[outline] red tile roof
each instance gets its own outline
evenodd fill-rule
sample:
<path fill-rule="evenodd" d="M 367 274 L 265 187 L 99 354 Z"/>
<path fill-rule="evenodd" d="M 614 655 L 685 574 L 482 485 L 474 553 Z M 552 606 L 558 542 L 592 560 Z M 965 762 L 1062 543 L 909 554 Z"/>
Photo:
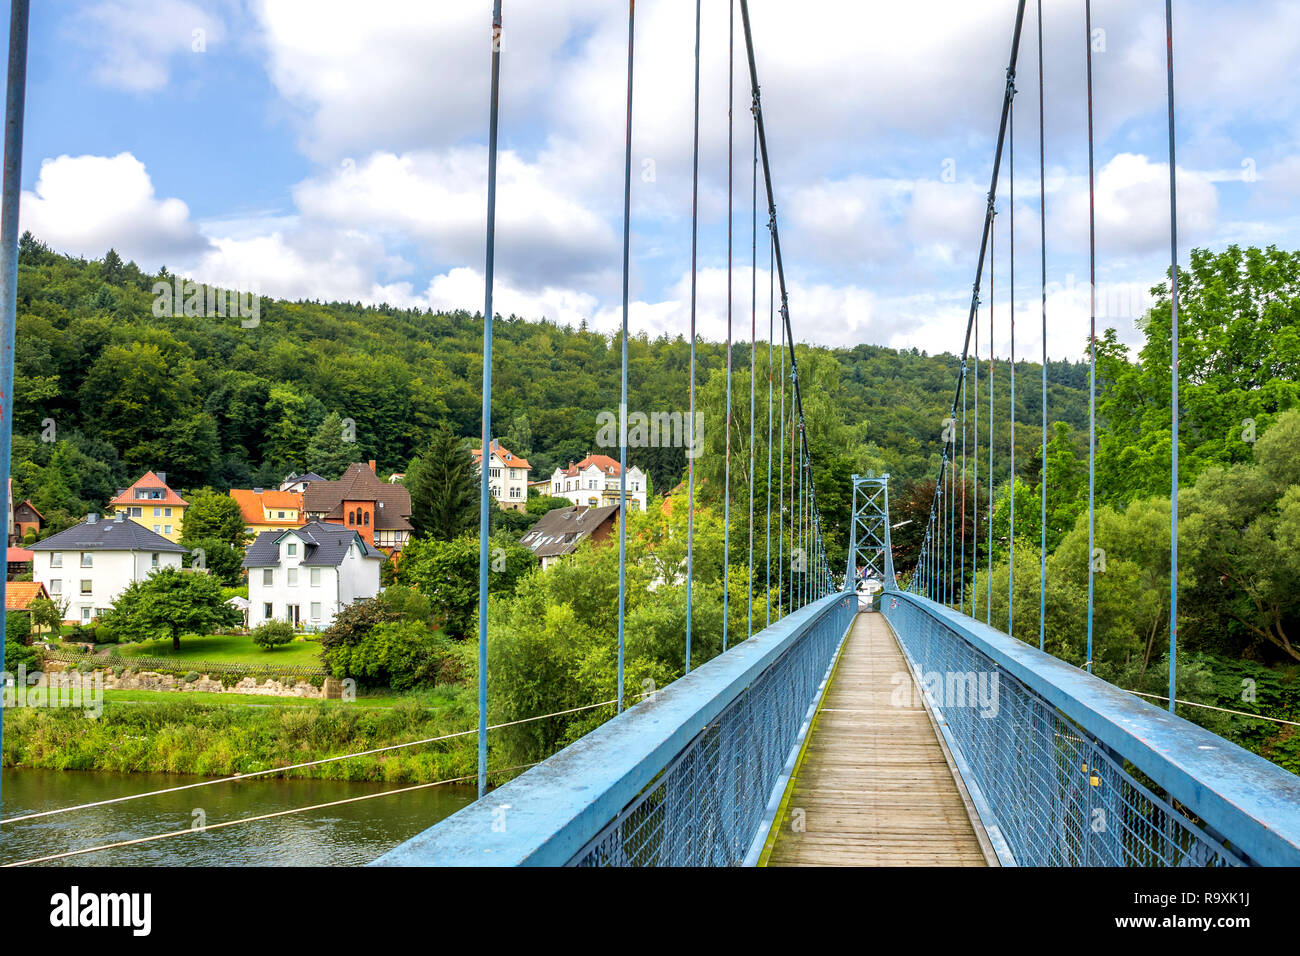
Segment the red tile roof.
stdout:
<path fill-rule="evenodd" d="M 616 476 L 620 474 L 620 462 L 606 455 L 601 454 L 589 455 L 576 464 L 564 469 L 560 469 L 562 473 L 568 476 L 573 476 L 594 465 L 607 475 Z"/>
<path fill-rule="evenodd" d="M 494 440 L 493 445 L 495 453 L 505 461 L 507 467 L 514 467 L 531 471 L 531 467 L 527 460 L 513 454 L 498 441 Z M 470 451 L 476 463 L 482 458 L 482 450 L 481 446 Z"/>
<path fill-rule="evenodd" d="M 12 581 L 6 583 L 5 609 L 9 611 L 20 610 L 26 610 L 30 602 L 37 597 L 49 598 L 43 583 L 37 582 L 26 582 Z"/>
<path fill-rule="evenodd" d="M 109 506 L 173 505 L 188 506 L 188 502 L 185 501 L 164 483 L 159 478 L 153 471 L 148 471 L 139 479 L 109 502 Z M 162 499 L 136 498 L 133 492 L 138 488 L 160 488 L 165 492 Z"/>
<path fill-rule="evenodd" d="M 240 506 L 245 522 L 252 524 L 264 523 L 278 519 L 268 518 L 264 509 L 274 509 L 297 510 L 299 524 L 305 523 L 302 513 L 303 509 L 303 494 L 282 491 L 275 489 L 265 489 L 261 492 L 251 489 L 231 489 L 229 494 Z"/>

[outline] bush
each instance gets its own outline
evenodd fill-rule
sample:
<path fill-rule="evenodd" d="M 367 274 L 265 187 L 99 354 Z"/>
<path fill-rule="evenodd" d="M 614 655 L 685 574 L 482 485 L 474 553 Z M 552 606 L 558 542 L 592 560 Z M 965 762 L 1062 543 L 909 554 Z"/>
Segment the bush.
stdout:
<path fill-rule="evenodd" d="M 5 645 L 5 670 L 12 674 L 21 665 L 30 673 L 41 669 L 43 657 L 39 649 L 22 643 L 6 640 Z"/>
<path fill-rule="evenodd" d="M 288 643 L 294 639 L 295 633 L 291 624 L 286 621 L 270 620 L 257 625 L 251 632 L 252 643 L 265 650 L 273 650 L 277 647 Z"/>
<path fill-rule="evenodd" d="M 184 675 L 183 680 L 187 683 L 191 683 L 199 679 L 201 675 L 198 672 L 191 670 Z"/>
<path fill-rule="evenodd" d="M 454 642 L 417 621 L 394 621 L 377 625 L 355 643 L 336 646 L 323 655 L 334 676 L 341 678 L 350 677 L 370 686 L 387 686 L 396 691 L 459 680 L 463 672 L 460 659 L 455 652 Z"/>
<path fill-rule="evenodd" d="M 95 630 L 96 642 L 100 644 L 115 644 L 119 643 L 119 636 L 112 626 L 105 624 L 99 624 Z"/>
<path fill-rule="evenodd" d="M 31 628 L 30 615 L 24 611 L 6 612 L 5 619 L 5 633 L 4 638 L 7 643 L 27 644 L 30 640 Z"/>

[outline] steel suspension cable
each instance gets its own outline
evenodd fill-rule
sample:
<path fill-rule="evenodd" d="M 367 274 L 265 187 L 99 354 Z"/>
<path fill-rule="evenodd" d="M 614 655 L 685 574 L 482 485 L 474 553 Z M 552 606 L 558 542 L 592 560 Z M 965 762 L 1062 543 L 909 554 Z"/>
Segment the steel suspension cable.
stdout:
<path fill-rule="evenodd" d="M 1169 155 L 1170 215 L 1171 377 L 1171 523 L 1169 677 L 1168 705 L 1171 713 L 1175 713 L 1176 696 L 1178 581 L 1179 401 L 1179 330 L 1177 222 L 1174 89 L 1172 0 L 1166 0 L 1167 82 Z"/>
<path fill-rule="evenodd" d="M 627 495 L 628 443 L 627 425 L 629 397 L 629 325 L 630 211 L 632 149 L 635 0 L 629 0 L 625 163 L 621 342 L 620 469 L 619 554 L 618 585 L 617 713 L 623 711 L 624 687 L 626 601 L 626 532 L 628 520 Z"/>
<path fill-rule="evenodd" d="M 752 233 L 751 256 L 751 333 L 750 362 L 751 367 L 750 400 L 749 483 L 749 537 L 747 598 L 748 604 L 748 629 L 747 638 L 753 636 L 754 542 L 754 491 L 756 462 L 755 451 L 756 334 L 757 298 L 756 270 L 757 256 L 757 125 L 753 129 L 753 154 L 751 170 L 752 184 L 752 202 L 751 223 Z"/>
<path fill-rule="evenodd" d="M 1095 563 L 1095 449 L 1096 411 L 1096 343 L 1095 332 L 1096 320 L 1095 183 L 1094 158 L 1091 0 L 1085 0 L 1085 30 L 1087 73 L 1087 112 L 1089 191 L 1089 249 L 1090 305 L 1089 344 L 1090 359 L 1089 382 L 1089 476 L 1088 507 L 1087 640 L 1085 668 L 1091 673 L 1093 658 Z"/>
<path fill-rule="evenodd" d="M 8 486 L 11 476 L 11 456 L 14 389 L 14 354 L 18 274 L 18 226 L 20 202 L 29 25 L 29 0 L 12 0 L 9 30 L 3 159 L 3 184 L 0 205 L 0 345 L 0 484 Z M 3 606 L 7 577 L 8 561 L 0 556 L 0 607 Z M 0 673 L 4 670 L 4 642 L 0 640 Z M 3 708 L 0 708 L 0 743 L 3 737 Z"/>
<path fill-rule="evenodd" d="M 729 626 L 729 597 L 730 487 L 732 422 L 733 354 L 733 301 L 732 282 L 733 260 L 733 189 L 734 171 L 733 152 L 734 128 L 734 3 L 729 2 L 729 78 L 728 82 L 727 209 L 728 214 L 727 233 L 727 301 L 726 426 L 724 476 L 724 540 L 722 606 L 722 649 L 726 651 Z"/>
<path fill-rule="evenodd" d="M 689 392 L 690 448 L 695 449 L 696 359 L 696 321 L 698 278 L 698 209 L 699 175 L 700 97 L 700 38 L 701 0 L 697 0 L 695 21 L 694 126 L 692 169 L 692 219 L 690 321 L 690 373 Z M 690 673 L 691 663 L 694 521 L 694 485 L 695 473 L 694 454 L 688 457 L 687 554 L 686 611 L 685 634 L 685 672 Z"/>
<path fill-rule="evenodd" d="M 980 408 L 979 389 L 979 330 L 977 322 L 974 332 L 974 351 L 975 359 L 972 364 L 974 381 L 973 408 L 974 419 L 972 432 L 973 438 L 973 512 L 971 562 L 971 616 L 975 617 L 975 596 L 978 567 L 978 556 L 979 530 L 978 526 L 979 506 L 979 412 Z"/>
<path fill-rule="evenodd" d="M 778 471 L 778 558 L 777 566 L 778 578 L 779 611 L 782 617 L 788 612 L 789 595 L 786 584 L 785 545 L 785 523 L 786 509 L 785 484 L 785 407 L 785 383 L 786 379 L 785 360 L 785 325 L 781 324 L 780 373 L 780 451 Z M 770 300 L 774 302 L 774 284 L 773 274 L 770 269 Z M 774 258 L 774 245 L 771 256 Z"/>
<path fill-rule="evenodd" d="M 995 292 L 995 247 L 994 238 L 991 234 L 990 239 L 989 364 L 988 387 L 989 399 L 988 482 L 988 514 L 987 573 L 986 624 L 991 626 L 993 550 L 993 520 L 995 508 L 994 497 L 995 484 L 994 469 L 994 446 L 995 442 L 994 427 L 995 416 L 994 395 L 994 351 L 995 329 L 994 317 L 996 297 Z"/>
<path fill-rule="evenodd" d="M 765 586 L 766 624 L 771 625 L 771 603 L 772 599 L 771 584 L 771 529 L 772 495 L 771 470 L 773 446 L 773 359 L 774 318 L 775 314 L 772 281 L 772 265 L 769 261 L 769 278 L 768 395 L 767 464 L 765 478 L 767 500 L 765 537 L 766 553 L 765 565 L 766 569 Z M 757 158 L 755 158 L 755 177 L 757 177 Z M 771 243 L 769 238 L 769 248 L 771 257 Z"/>
<path fill-rule="evenodd" d="M 1015 201 L 1014 196 L 1014 99 L 1009 119 L 1009 180 L 1008 197 L 1009 219 L 1009 326 L 1010 348 L 1009 385 L 1009 424 L 1010 428 L 1009 473 L 1010 502 L 1008 548 L 1008 634 L 1013 635 L 1014 591 L 1016 471 L 1015 456 L 1016 423 L 1015 418 L 1015 241 L 1014 218 Z"/>
<path fill-rule="evenodd" d="M 804 424 L 805 418 L 798 378 L 797 358 L 789 311 L 789 300 L 780 240 L 769 154 L 762 108 L 748 4 L 748 0 L 740 0 L 740 4 L 745 37 L 760 155 L 762 162 L 777 276 L 781 299 L 781 315 L 786 328 L 791 368 L 793 413 L 799 424 L 799 440 L 811 467 L 811 453 Z M 815 489 L 809 481 L 810 514 L 816 507 Z"/>
<path fill-rule="evenodd" d="M 1041 400 L 1042 436 L 1040 478 L 1040 579 L 1039 636 L 1040 650 L 1045 650 L 1045 603 L 1046 581 L 1048 468 L 1047 454 L 1048 440 L 1048 354 L 1047 331 L 1047 271 L 1046 248 L 1044 73 L 1042 1 L 1037 0 L 1038 75 L 1039 81 L 1039 158 L 1040 206 L 1041 294 L 1042 349 Z"/>
<path fill-rule="evenodd" d="M 486 745 L 488 628 L 487 623 L 490 556 L 489 551 L 491 426 L 492 388 L 493 301 L 496 194 L 502 12 L 501 0 L 494 0 L 490 93 L 485 286 L 482 380 L 479 549 L 479 673 L 478 690 L 479 724 L 477 788 L 480 800 L 485 794 L 487 785 L 487 750 Z"/>
<path fill-rule="evenodd" d="M 963 388 L 962 393 L 962 451 L 961 482 L 960 532 L 958 610 L 964 611 L 965 603 L 965 550 L 967 471 L 967 450 L 966 446 L 967 430 L 967 391 Z M 963 363 L 961 373 L 964 379 L 967 373 L 965 362 Z"/>

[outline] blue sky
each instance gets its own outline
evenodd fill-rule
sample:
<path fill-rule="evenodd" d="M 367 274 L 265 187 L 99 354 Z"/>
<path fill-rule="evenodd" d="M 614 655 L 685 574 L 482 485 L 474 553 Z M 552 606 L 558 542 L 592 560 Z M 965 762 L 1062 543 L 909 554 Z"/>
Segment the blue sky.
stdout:
<path fill-rule="evenodd" d="M 98 258 L 110 245 L 151 269 L 163 264 L 199 279 L 275 295 L 481 310 L 491 0 L 382 0 L 363 9 L 333 0 L 70 0 L 33 6 L 22 224 L 59 250 Z M 958 350 L 965 324 L 1015 5 L 1011 0 L 930 3 L 752 0 L 751 9 L 796 334 L 802 341 Z M 619 323 L 626 7 L 611 0 L 505 1 L 497 300 L 498 310 L 611 329 Z M 1175 0 L 1181 250 L 1246 241 L 1300 249 L 1300 5 Z M 1142 293 L 1168 266 L 1163 4 L 1100 0 L 1093 4 L 1100 321 L 1133 342 Z M 639 3 L 634 138 L 632 326 L 652 333 L 685 331 L 688 320 L 694 4 L 678 0 Z M 1046 0 L 1044 18 L 1049 353 L 1054 358 L 1080 356 L 1087 331 L 1085 41 L 1082 0 Z M 703 48 L 699 329 L 719 340 L 726 332 L 727 3 L 705 0 Z M 1016 98 L 1017 354 L 1040 355 L 1036 3 L 1029 3 Z M 749 329 L 752 147 L 747 68 L 736 14 L 734 323 L 741 338 Z M 995 342 L 1007 352 L 1009 178 L 1004 166 L 999 203 Z M 759 330 L 766 330 L 767 248 L 759 212 Z"/>

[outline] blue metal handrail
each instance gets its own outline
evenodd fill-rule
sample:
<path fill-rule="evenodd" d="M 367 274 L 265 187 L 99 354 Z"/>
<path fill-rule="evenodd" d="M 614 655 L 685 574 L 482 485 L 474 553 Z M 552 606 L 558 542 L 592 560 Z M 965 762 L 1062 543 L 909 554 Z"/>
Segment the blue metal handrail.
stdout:
<path fill-rule="evenodd" d="M 740 863 L 755 837 L 807 711 L 857 610 L 855 596 L 839 593 L 818 600 L 785 617 L 614 718 L 524 774 L 378 858 L 375 865 L 711 865 Z"/>
<path fill-rule="evenodd" d="M 1300 778 L 1210 732 L 969 617 L 919 595 L 891 591 L 881 605 L 920 678 L 975 672 L 997 675 L 999 702 L 993 717 L 961 704 L 939 708 L 942 724 L 971 793 L 992 817 L 983 823 L 1004 838 L 1017 863 L 1041 865 L 1178 865 L 1223 864 L 1300 865 Z"/>

